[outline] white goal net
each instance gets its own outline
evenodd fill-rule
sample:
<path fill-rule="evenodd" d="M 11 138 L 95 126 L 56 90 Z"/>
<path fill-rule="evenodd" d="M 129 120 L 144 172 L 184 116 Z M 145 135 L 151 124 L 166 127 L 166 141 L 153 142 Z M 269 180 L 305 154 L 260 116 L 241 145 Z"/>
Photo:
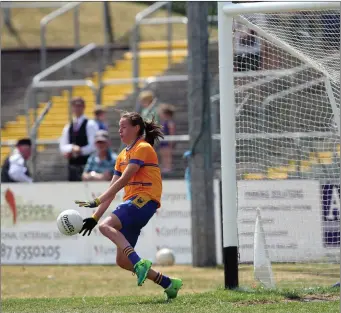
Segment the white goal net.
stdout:
<path fill-rule="evenodd" d="M 244 15 L 234 18 L 234 85 L 236 108 L 236 134 L 238 209 L 238 232 L 240 272 L 240 284 L 255 282 L 252 263 L 268 264 L 266 259 L 270 259 L 275 286 L 312 285 L 333 285 L 339 281 L 340 241 L 340 111 L 340 10 L 322 10 L 318 11 Z M 256 212 L 259 207 L 262 227 L 255 231 Z M 264 236 L 254 236 L 258 231 L 264 231 Z"/>

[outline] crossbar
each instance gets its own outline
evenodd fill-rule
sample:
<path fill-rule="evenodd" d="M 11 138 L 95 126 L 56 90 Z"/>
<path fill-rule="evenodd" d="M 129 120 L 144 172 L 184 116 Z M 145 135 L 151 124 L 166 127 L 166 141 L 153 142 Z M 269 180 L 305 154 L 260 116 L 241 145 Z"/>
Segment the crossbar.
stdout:
<path fill-rule="evenodd" d="M 338 2 L 284 2 L 276 1 L 274 2 L 253 2 L 233 4 L 225 4 L 223 7 L 223 11 L 227 16 L 232 17 L 237 15 L 259 13 L 267 13 L 284 12 L 307 11 L 312 10 L 335 9 L 340 8 L 340 3 Z"/>

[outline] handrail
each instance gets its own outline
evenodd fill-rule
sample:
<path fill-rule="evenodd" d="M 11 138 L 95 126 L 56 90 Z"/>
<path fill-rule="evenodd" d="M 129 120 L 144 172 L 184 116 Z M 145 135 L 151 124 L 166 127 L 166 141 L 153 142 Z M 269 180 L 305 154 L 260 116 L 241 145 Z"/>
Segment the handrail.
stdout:
<path fill-rule="evenodd" d="M 37 150 L 37 146 L 36 141 L 38 129 L 40 126 L 43 120 L 51 108 L 53 104 L 53 102 L 51 101 L 49 101 L 44 108 L 43 112 L 40 115 L 36 120 L 32 128 L 31 132 L 30 137 L 32 141 L 32 159 L 33 172 L 36 173 L 36 164 Z"/>
<path fill-rule="evenodd" d="M 188 20 L 186 17 L 171 17 L 167 18 L 162 18 L 146 19 L 141 21 L 140 25 L 155 25 L 166 24 L 170 25 L 175 24 L 187 24 Z M 133 51 L 132 50 L 133 58 L 133 78 L 138 78 L 139 76 L 139 61 L 140 57 L 138 51 L 137 50 Z M 171 64 L 171 50 L 170 52 L 168 48 L 168 68 Z M 138 85 L 135 81 L 134 86 L 134 91 L 137 92 L 138 90 Z M 171 46 L 171 41 L 170 44 Z"/>
<path fill-rule="evenodd" d="M 156 2 L 142 11 L 138 13 L 135 17 L 135 24 L 133 28 L 131 43 L 131 48 L 133 56 L 133 77 L 136 78 L 139 76 L 139 69 L 138 52 L 139 48 L 138 44 L 139 40 L 139 30 L 142 20 L 153 14 L 158 10 L 162 8 L 168 4 L 168 18 L 170 18 L 171 12 L 171 1 L 162 1 L 160 2 Z M 168 45 L 168 50 L 171 50 L 172 35 L 172 31 L 170 27 L 168 27 L 167 32 L 167 36 L 169 44 Z M 138 85 L 134 83 L 134 91 L 136 92 L 138 89 Z M 169 58 L 167 62 L 171 62 L 171 58 Z M 170 53 L 172 52 L 168 51 Z"/>
<path fill-rule="evenodd" d="M 56 63 L 34 76 L 33 81 L 33 83 L 38 83 L 38 82 L 54 72 L 55 72 L 60 69 L 74 61 L 81 57 L 90 52 L 96 48 L 96 44 L 95 43 L 91 43 L 80 49 Z"/>
<path fill-rule="evenodd" d="M 145 19 L 140 22 L 140 25 L 151 25 L 168 24 L 174 24 L 178 23 L 187 24 L 188 20 L 187 17 L 172 17 L 168 18 L 161 17 L 157 18 L 153 18 Z"/>
<path fill-rule="evenodd" d="M 139 77 L 139 58 L 140 60 L 139 51 L 139 33 L 141 25 L 156 25 L 165 24 L 169 26 L 167 30 L 168 52 L 168 68 L 172 62 L 172 55 L 171 57 L 172 49 L 172 38 L 171 34 L 173 24 L 187 24 L 188 22 L 187 17 L 175 16 L 177 17 L 172 17 L 168 13 L 168 17 L 164 17 L 146 18 L 153 13 L 167 4 L 171 6 L 171 2 L 159 2 L 158 5 L 153 5 L 141 12 L 147 12 L 147 14 L 137 14 L 135 20 L 135 24 L 133 30 L 131 46 L 132 53 L 132 57 L 133 67 L 132 65 L 133 73 L 133 78 Z M 217 21 L 217 16 L 207 16 L 208 22 Z M 139 88 L 137 83 L 135 81 L 134 86 L 134 92 L 137 92 Z M 153 7 L 153 9 L 149 8 Z"/>
<path fill-rule="evenodd" d="M 46 28 L 49 23 L 54 19 L 59 16 L 73 9 L 75 9 L 83 2 L 70 2 L 56 10 L 47 15 L 41 19 L 40 24 L 41 47 L 41 70 L 45 70 L 47 62 L 46 49 Z M 75 47 L 79 46 L 79 27 L 75 26 L 78 25 L 78 10 L 76 10 L 74 15 L 75 23 L 74 21 L 75 29 Z M 76 22 L 77 19 L 77 24 Z"/>
<path fill-rule="evenodd" d="M 49 8 L 60 7 L 64 4 L 59 1 L 55 2 L 51 1 L 39 2 L 29 2 L 31 1 L 19 2 L 9 1 L 7 2 L 1 2 L 0 4 L 0 8 L 6 8 L 10 9 L 15 8 Z"/>
<path fill-rule="evenodd" d="M 268 139 L 274 139 L 285 138 L 289 139 L 306 138 L 328 138 L 334 140 L 338 140 L 340 137 L 338 133 L 329 131 L 313 131 L 311 132 L 291 132 L 277 133 L 279 132 L 271 133 L 236 133 L 236 140 L 245 140 Z M 183 135 L 166 135 L 164 139 L 160 139 L 160 141 L 189 141 L 191 136 L 185 134 Z M 59 139 L 37 139 L 36 142 L 37 145 L 54 145 L 59 144 Z M 16 145 L 17 141 L 15 140 L 8 140 L 6 141 L 1 141 L 0 147 L 11 147 Z M 212 134 L 212 140 L 220 140 L 221 138 L 220 133 Z"/>
<path fill-rule="evenodd" d="M 162 1 L 160 2 L 156 2 L 150 6 L 138 13 L 137 14 L 135 18 L 136 23 L 137 22 L 140 21 L 148 16 L 149 16 L 169 3 L 171 1 Z"/>
<path fill-rule="evenodd" d="M 68 80 L 46 81 L 36 81 L 34 84 L 32 81 L 31 85 L 27 88 L 25 97 L 27 106 L 26 108 L 27 114 L 28 135 L 34 135 L 37 133 L 40 123 L 43 120 L 39 118 L 35 121 L 35 126 L 33 126 L 34 131 L 30 131 L 29 122 L 29 110 L 30 106 L 28 101 L 32 93 L 35 89 L 58 88 L 64 87 L 79 86 L 87 86 L 94 91 L 98 91 L 97 88 L 91 80 Z M 188 80 L 188 75 L 170 75 L 168 76 L 154 76 L 142 78 L 117 79 L 105 80 L 103 81 L 103 85 L 107 86 L 110 85 L 116 85 L 130 83 L 134 81 L 147 85 L 152 83 L 163 82 L 180 81 L 184 81 Z M 35 147 L 38 145 L 58 144 L 58 139 L 52 140 L 41 140 L 36 138 L 32 138 L 35 143 Z M 7 141 L 1 140 L 0 146 L 14 146 L 16 143 L 16 141 L 12 140 Z M 40 115 L 40 117 L 44 117 L 47 113 Z M 32 167 L 36 170 L 36 164 Z M 32 176 L 35 177 L 35 171 Z M 37 152 L 34 150 L 33 154 Z"/>
<path fill-rule="evenodd" d="M 51 101 L 49 101 L 44 108 L 43 112 L 41 114 L 37 119 L 35 122 L 35 123 L 32 128 L 30 136 L 31 138 L 35 136 L 40 125 L 44 118 L 51 108 L 53 104 L 53 102 Z"/>
<path fill-rule="evenodd" d="M 79 86 L 88 86 L 96 94 L 98 90 L 94 83 L 90 80 L 68 80 L 46 81 L 40 81 L 39 73 L 33 79 L 31 85 L 27 88 L 25 98 L 26 107 L 27 129 L 27 133 L 30 134 L 30 127 L 29 110 L 31 107 L 31 101 L 32 92 L 36 89 L 57 88 Z M 185 81 L 189 78 L 187 75 L 171 75 L 167 76 L 153 76 L 144 78 L 140 78 L 134 79 L 135 78 L 119 79 L 115 79 L 105 80 L 102 82 L 102 86 L 114 85 L 125 84 L 134 82 L 147 84 L 146 85 L 157 82 Z M 68 64 L 64 62 L 64 66 Z M 57 66 L 57 71 L 59 68 Z"/>
<path fill-rule="evenodd" d="M 146 77 L 142 77 L 123 79 L 111 79 L 103 81 L 102 86 L 115 85 L 117 85 L 127 83 L 131 83 L 139 85 L 141 82 L 145 85 L 143 88 L 152 83 L 173 82 L 183 81 L 187 81 L 188 79 L 188 75 L 167 75 L 169 76 L 165 76 L 157 77 L 159 76 Z M 138 102 L 136 102 L 136 111 L 139 112 L 140 108 Z"/>
<path fill-rule="evenodd" d="M 39 73 L 33 77 L 31 84 L 27 87 L 25 95 L 26 113 L 26 121 L 27 133 L 30 134 L 30 124 L 29 111 L 31 107 L 32 95 L 34 90 L 38 88 L 53 88 L 68 87 L 78 85 L 84 85 L 89 86 L 96 93 L 96 89 L 92 81 L 88 80 L 73 80 L 70 85 L 70 81 L 63 80 L 58 82 L 59 84 L 55 83 L 48 86 L 48 82 L 44 84 L 40 81 L 45 78 L 49 75 L 55 72 L 76 60 L 83 56 L 91 51 L 96 48 L 96 44 L 91 43 L 68 56 Z"/>
<path fill-rule="evenodd" d="M 116 85 L 134 83 L 144 83 L 148 85 L 149 84 L 157 82 L 166 82 L 183 81 L 187 81 L 188 79 L 188 75 L 169 75 L 167 76 L 160 76 L 140 77 L 136 78 L 116 79 L 111 79 L 105 80 L 102 82 L 104 86 L 112 85 Z"/>
<path fill-rule="evenodd" d="M 86 86 L 90 88 L 96 93 L 97 89 L 95 85 L 92 81 L 93 80 L 62 80 L 60 81 L 45 81 L 39 82 L 33 86 L 35 87 L 33 88 L 43 88 L 41 89 L 48 88 L 62 88 L 78 86 Z"/>

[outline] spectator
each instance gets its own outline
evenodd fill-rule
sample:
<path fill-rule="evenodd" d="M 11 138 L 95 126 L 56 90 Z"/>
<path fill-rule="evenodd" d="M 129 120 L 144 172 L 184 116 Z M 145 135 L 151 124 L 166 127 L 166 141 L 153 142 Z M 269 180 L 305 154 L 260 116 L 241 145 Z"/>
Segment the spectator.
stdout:
<path fill-rule="evenodd" d="M 159 124 L 158 107 L 158 101 L 153 92 L 148 90 L 145 91 L 142 91 L 139 95 L 138 100 L 142 108 L 141 114 L 142 118 L 149 120 L 152 120 L 154 116 L 154 121 Z"/>
<path fill-rule="evenodd" d="M 96 134 L 95 139 L 96 151 L 88 159 L 82 177 L 82 181 L 111 181 L 114 171 L 115 163 L 118 156 L 110 150 L 109 145 L 109 141 L 108 132 L 104 130 L 99 130 Z"/>
<path fill-rule="evenodd" d="M 30 158 L 32 149 L 32 143 L 29 138 L 19 139 L 16 145 L 16 149 L 11 153 L 11 155 L 6 158 L 2 167 L 1 175 L 1 179 L 2 183 L 6 183 L 25 182 L 32 183 L 32 179 L 26 162 Z"/>
<path fill-rule="evenodd" d="M 98 105 L 95 107 L 94 114 L 96 123 L 98 124 L 99 130 L 104 130 L 108 131 L 107 119 L 106 114 L 107 113 L 104 107 Z"/>
<path fill-rule="evenodd" d="M 165 104 L 160 105 L 160 116 L 161 124 L 163 128 L 163 132 L 165 136 L 170 135 L 175 135 L 175 124 L 173 119 L 175 108 L 171 105 Z M 164 173 L 170 173 L 172 169 L 172 157 L 174 142 L 161 141 L 159 149 L 161 158 L 161 171 Z"/>
<path fill-rule="evenodd" d="M 190 161 L 192 153 L 190 150 L 189 150 L 185 152 L 183 156 L 186 160 L 187 164 L 187 166 L 185 170 L 185 175 L 184 177 L 186 182 L 187 190 L 187 196 L 188 200 L 191 200 L 191 182 L 190 165 Z"/>
<path fill-rule="evenodd" d="M 321 17 L 323 34 L 322 38 L 325 43 L 325 47 L 328 49 L 340 49 L 340 13 L 333 12 L 329 12 L 325 14 L 322 14 Z"/>
<path fill-rule="evenodd" d="M 260 40 L 256 32 L 239 23 L 235 23 L 234 26 L 235 35 L 234 59 L 234 66 L 236 71 L 254 71 L 260 69 L 261 65 L 261 45 Z"/>
<path fill-rule="evenodd" d="M 64 157 L 68 159 L 68 181 L 81 181 L 81 179 L 84 167 L 90 154 L 95 151 L 95 135 L 99 128 L 97 124 L 94 120 L 89 120 L 84 116 L 85 104 L 84 100 L 79 97 L 72 99 L 71 103 L 74 116 L 73 122 L 65 125 L 60 140 L 60 150 Z"/>

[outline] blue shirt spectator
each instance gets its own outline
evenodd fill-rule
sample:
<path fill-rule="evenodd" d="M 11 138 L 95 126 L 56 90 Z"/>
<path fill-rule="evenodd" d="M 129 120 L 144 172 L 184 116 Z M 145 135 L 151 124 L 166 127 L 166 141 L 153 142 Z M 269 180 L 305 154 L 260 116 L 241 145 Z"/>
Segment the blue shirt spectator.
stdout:
<path fill-rule="evenodd" d="M 95 138 L 96 150 L 93 154 L 91 154 L 86 163 L 82 177 L 82 181 L 110 181 L 114 173 L 114 169 L 117 156 L 109 147 L 109 141 L 108 132 L 103 130 L 99 130 L 96 134 Z"/>
<path fill-rule="evenodd" d="M 106 110 L 102 106 L 98 105 L 95 107 L 94 114 L 94 119 L 96 122 L 100 130 L 104 130 L 108 131 L 108 126 L 106 120 Z"/>

